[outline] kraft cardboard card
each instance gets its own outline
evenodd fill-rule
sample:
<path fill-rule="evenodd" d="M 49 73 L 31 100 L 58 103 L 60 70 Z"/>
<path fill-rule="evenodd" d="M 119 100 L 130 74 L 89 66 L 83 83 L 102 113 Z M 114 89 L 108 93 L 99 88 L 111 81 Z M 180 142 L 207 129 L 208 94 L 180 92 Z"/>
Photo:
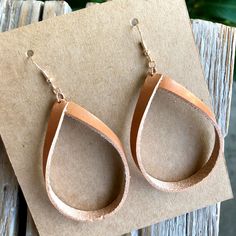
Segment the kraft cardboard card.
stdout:
<path fill-rule="evenodd" d="M 147 45 L 157 64 L 158 71 L 167 75 L 184 86 L 210 106 L 210 101 L 193 38 L 190 24 L 184 0 L 173 1 L 169 0 L 115 0 L 69 14 L 0 34 L 0 90 L 1 94 L 0 105 L 0 134 L 40 235 L 118 235 L 218 202 L 231 198 L 232 194 L 223 155 L 220 157 L 216 167 L 209 177 L 195 186 L 180 193 L 167 193 L 156 190 L 143 178 L 132 160 L 129 141 L 132 116 L 140 87 L 145 79 L 147 68 L 146 61 L 138 45 L 139 35 L 129 24 L 134 17 L 138 19 Z M 122 208 L 114 215 L 103 220 L 94 222 L 75 222 L 61 215 L 52 205 L 47 196 L 42 171 L 42 152 L 48 117 L 55 98 L 37 69 L 25 56 L 26 50 L 34 50 L 34 60 L 53 77 L 56 85 L 61 88 L 68 99 L 84 107 L 98 117 L 117 133 L 123 143 L 130 169 L 131 181 L 128 197 Z M 122 165 L 110 145 L 81 123 L 67 117 L 63 122 L 53 157 L 51 178 L 52 186 L 57 195 L 71 206 L 85 210 L 91 210 L 101 208 L 112 202 L 119 192 L 122 176 Z M 206 161 L 213 147 L 214 137 L 213 129 L 200 113 L 160 90 L 155 97 L 144 127 L 141 149 L 144 165 L 150 174 L 162 180 L 173 181 L 183 179 L 196 172 Z"/>

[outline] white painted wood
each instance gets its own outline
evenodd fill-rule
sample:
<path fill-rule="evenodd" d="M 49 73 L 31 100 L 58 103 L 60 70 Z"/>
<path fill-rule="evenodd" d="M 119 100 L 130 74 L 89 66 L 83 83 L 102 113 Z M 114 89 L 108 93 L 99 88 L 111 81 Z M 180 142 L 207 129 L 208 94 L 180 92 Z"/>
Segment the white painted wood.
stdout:
<path fill-rule="evenodd" d="M 235 53 L 236 37 L 235 30 L 229 27 L 200 20 L 194 20 L 192 23 L 195 40 L 200 53 L 200 57 L 212 100 L 214 110 L 217 116 L 217 120 L 221 127 L 223 134 L 226 135 L 228 129 L 230 110 Z M 183 215 L 151 226 L 144 229 L 134 231 L 126 235 L 139 236 L 186 236 L 197 235 L 210 236 L 217 236 L 219 231 L 219 225 L 220 203 L 215 205 L 189 213 Z M 10 0 L 0 0 L 0 31 L 4 31 L 30 23 L 39 21 L 41 14 L 43 19 L 71 12 L 71 9 L 67 3 L 63 1 L 50 1 L 45 3 L 45 5 L 41 2 L 30 1 L 24 2 L 20 0 L 16 1 Z M 17 206 L 18 202 L 18 186 L 3 146 L 1 143 L 0 146 L 0 209 L 4 209 L 0 213 L 0 235 L 16 235 L 18 230 L 18 219 L 17 215 L 18 210 Z M 28 211 L 26 236 L 34 236 L 38 234 L 29 211 Z M 43 13 L 41 12 L 43 7 Z"/>

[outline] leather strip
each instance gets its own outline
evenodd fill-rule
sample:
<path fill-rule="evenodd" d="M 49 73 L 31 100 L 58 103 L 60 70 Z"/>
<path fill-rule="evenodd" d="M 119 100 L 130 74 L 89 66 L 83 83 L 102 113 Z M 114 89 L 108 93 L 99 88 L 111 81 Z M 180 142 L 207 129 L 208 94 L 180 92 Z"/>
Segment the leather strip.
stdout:
<path fill-rule="evenodd" d="M 45 179 L 46 189 L 49 199 L 56 209 L 64 215 L 74 220 L 79 221 L 92 221 L 102 219 L 107 216 L 113 214 L 118 211 L 123 204 L 127 196 L 129 187 L 130 177 L 128 165 L 123 147 L 119 139 L 113 131 L 100 120 L 95 116 L 80 106 L 72 102 L 68 102 L 64 100 L 60 102 L 55 102 L 52 109 L 49 120 L 48 125 L 44 146 L 43 155 L 43 172 Z M 77 209 L 69 205 L 65 202 L 61 200 L 58 196 L 53 190 L 51 185 L 50 176 L 51 165 L 53 153 L 62 124 L 65 115 L 71 117 L 87 126 L 91 129 L 98 134 L 113 146 L 118 153 L 121 159 L 123 166 L 124 172 L 124 176 L 122 189 L 115 200 L 109 205 L 101 209 L 90 211 L 86 211 Z"/>
<path fill-rule="evenodd" d="M 150 184 L 157 189 L 162 191 L 171 192 L 179 192 L 200 182 L 204 179 L 209 175 L 216 165 L 219 155 L 223 149 L 223 139 L 221 135 L 220 130 L 216 122 L 214 114 L 211 111 L 206 104 L 205 104 L 198 98 L 185 88 L 173 80 L 164 75 L 158 74 L 148 75 L 141 89 L 134 113 L 131 128 L 130 142 L 131 146 L 131 150 L 133 158 L 137 166 L 143 175 Z M 140 145 L 142 133 L 143 128 L 145 120 L 153 99 L 158 89 L 162 89 L 178 97 L 184 102 L 188 104 L 198 111 L 213 125 L 215 132 L 215 141 L 213 150 L 208 160 L 203 167 L 194 174 L 186 179 L 174 182 L 169 182 L 160 180 L 148 174 L 143 165 L 142 160 L 140 149 Z"/>

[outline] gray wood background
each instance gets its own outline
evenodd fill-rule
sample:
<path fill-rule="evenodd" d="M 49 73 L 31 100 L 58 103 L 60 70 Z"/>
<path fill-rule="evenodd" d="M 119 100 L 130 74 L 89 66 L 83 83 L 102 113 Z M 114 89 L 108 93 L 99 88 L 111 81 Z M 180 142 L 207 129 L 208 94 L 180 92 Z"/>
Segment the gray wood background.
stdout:
<path fill-rule="evenodd" d="M 192 25 L 194 37 L 200 54 L 201 61 L 212 100 L 214 111 L 224 136 L 228 135 L 227 134 L 229 123 L 233 76 L 236 40 L 236 33 L 235 29 L 219 24 L 198 20 L 193 20 Z M 36 236 L 38 233 L 28 209 L 23 211 L 27 211 L 27 216 L 22 216 L 22 206 L 25 206 L 20 197 L 18 184 L 2 142 L 0 139 L 0 236 L 19 235 Z M 134 231 L 125 235 L 141 236 L 218 236 L 219 230 L 220 208 L 220 202 L 218 204 L 186 214 L 151 226 L 146 228 Z M 71 12 L 70 6 L 64 1 L 46 1 L 46 2 L 27 0 L 29 1 L 17 0 L 0 0 L 0 32 L 1 32 L 59 15 L 65 14 Z M 24 226 L 26 226 L 26 230 L 24 232 Z M 87 4 L 88 7 L 93 4 Z"/>

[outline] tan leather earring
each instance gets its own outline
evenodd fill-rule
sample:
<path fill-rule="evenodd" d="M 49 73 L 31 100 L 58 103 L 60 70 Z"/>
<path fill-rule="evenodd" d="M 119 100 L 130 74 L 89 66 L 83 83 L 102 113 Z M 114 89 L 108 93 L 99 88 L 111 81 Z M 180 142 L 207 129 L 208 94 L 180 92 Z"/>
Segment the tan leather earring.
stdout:
<path fill-rule="evenodd" d="M 216 165 L 219 156 L 223 150 L 223 139 L 213 113 L 202 101 L 184 87 L 165 75 L 159 74 L 157 73 L 155 61 L 152 59 L 143 39 L 142 33 L 139 27 L 138 19 L 134 18 L 130 24 L 138 30 L 141 40 L 140 44 L 148 61 L 148 74 L 140 91 L 138 99 L 133 116 L 131 127 L 130 140 L 131 150 L 133 158 L 138 168 L 149 183 L 158 190 L 169 192 L 179 192 L 200 182 L 209 175 Z M 169 182 L 160 180 L 150 175 L 146 170 L 143 164 L 141 155 L 140 146 L 143 128 L 145 120 L 153 99 L 159 88 L 181 99 L 182 101 L 191 106 L 202 114 L 211 124 L 214 128 L 215 132 L 215 141 L 213 150 L 208 160 L 203 167 L 194 174 L 186 179 L 174 182 Z"/>
<path fill-rule="evenodd" d="M 91 221 L 104 219 L 104 218 L 117 212 L 124 203 L 128 193 L 130 178 L 129 170 L 124 150 L 120 140 L 114 132 L 105 124 L 95 116 L 82 107 L 70 101 L 67 101 L 60 88 L 56 87 L 48 75 L 32 58 L 35 53 L 31 50 L 27 51 L 27 56 L 43 75 L 52 91 L 56 97 L 56 100 L 52 108 L 48 123 L 48 124 L 43 151 L 43 174 L 45 179 L 46 191 L 51 202 L 58 211 L 64 215 L 76 221 Z M 107 206 L 101 209 L 88 211 L 82 210 L 72 207 L 62 200 L 58 196 L 53 190 L 50 180 L 51 163 L 54 150 L 62 123 L 65 116 L 70 117 L 86 126 L 106 140 L 116 150 L 120 157 L 123 165 L 123 183 L 121 191 L 115 200 Z"/>

